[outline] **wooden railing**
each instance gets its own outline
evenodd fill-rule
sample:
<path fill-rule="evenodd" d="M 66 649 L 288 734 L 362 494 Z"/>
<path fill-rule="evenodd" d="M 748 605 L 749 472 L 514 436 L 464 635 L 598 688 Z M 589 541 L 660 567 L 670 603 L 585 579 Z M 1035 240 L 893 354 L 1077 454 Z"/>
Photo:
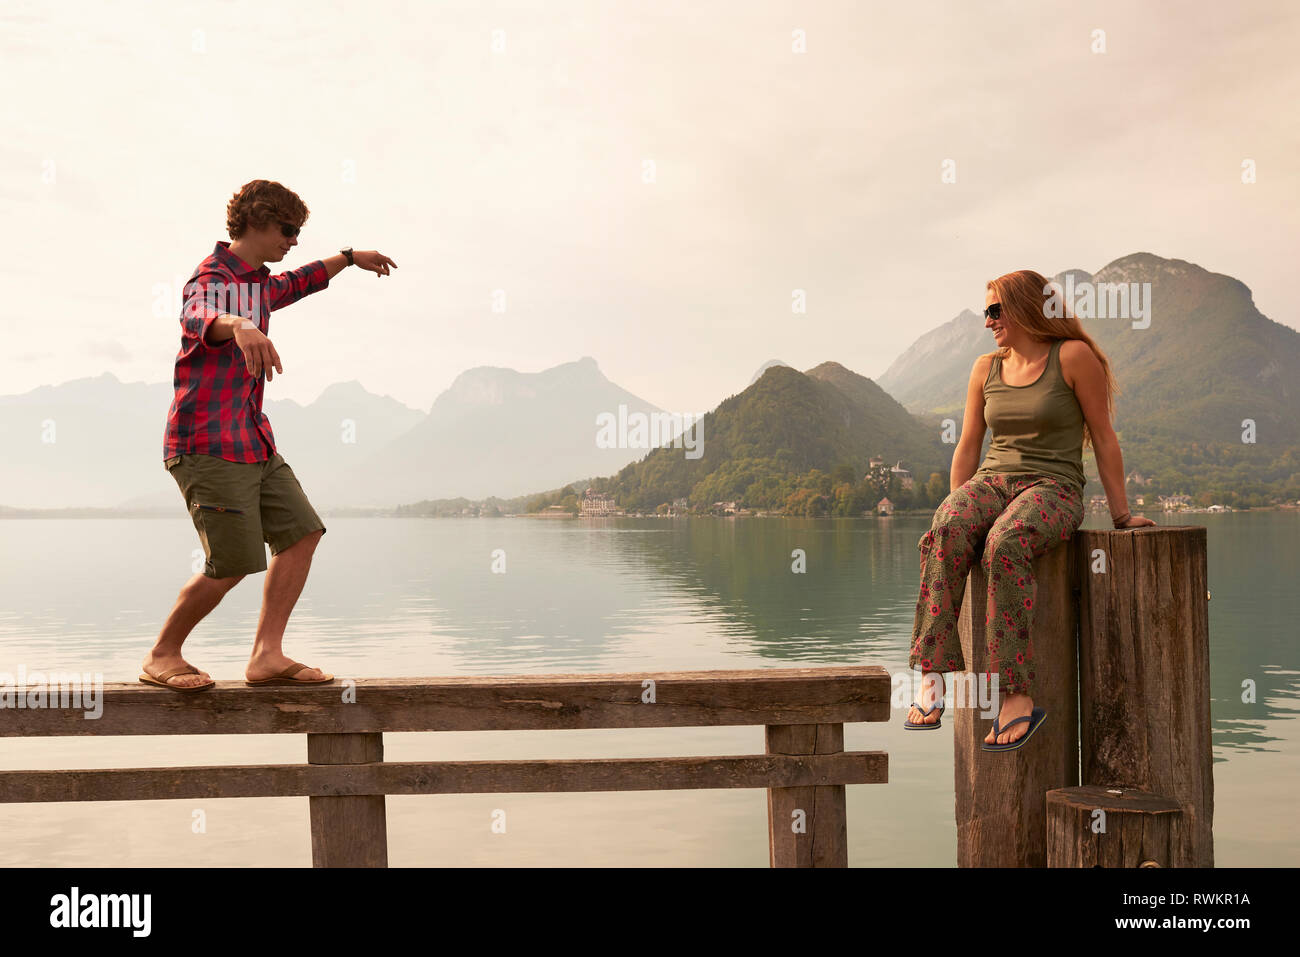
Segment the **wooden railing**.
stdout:
<path fill-rule="evenodd" d="M 656 673 L 361 679 L 321 686 L 253 688 L 228 680 L 197 694 L 181 694 L 137 683 L 104 684 L 103 715 L 90 720 L 77 708 L 0 709 L 0 736 L 233 734 L 306 734 L 308 764 L 0 771 L 0 803 L 307 796 L 309 803 L 314 867 L 388 866 L 385 795 L 472 793 L 767 788 L 771 866 L 848 866 L 844 785 L 888 782 L 888 754 L 882 751 L 844 752 L 843 725 L 848 722 L 885 721 L 890 717 L 890 675 L 879 666 Z M 383 732 L 400 732 L 733 726 L 765 725 L 764 755 L 551 760 L 384 762 Z"/>

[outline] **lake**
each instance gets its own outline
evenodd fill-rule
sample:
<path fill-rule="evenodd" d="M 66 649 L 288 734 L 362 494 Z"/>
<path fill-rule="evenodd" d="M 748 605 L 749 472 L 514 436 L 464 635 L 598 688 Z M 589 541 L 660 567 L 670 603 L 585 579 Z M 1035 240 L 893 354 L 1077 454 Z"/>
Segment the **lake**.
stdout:
<path fill-rule="evenodd" d="M 285 639 L 286 654 L 337 675 L 358 677 L 658 671 L 867 664 L 905 673 L 926 515 L 870 519 L 379 519 L 326 517 L 327 529 Z M 1217 865 L 1300 865 L 1300 835 L 1291 822 L 1300 769 L 1297 550 L 1300 514 L 1291 511 L 1157 517 L 1164 524 L 1202 524 L 1208 527 L 1216 861 Z M 391 796 L 387 799 L 390 866 L 768 866 L 766 797 L 762 789 L 609 793 Z M 180 587 L 191 574 L 197 537 L 184 514 L 173 520 L 0 520 L 0 670 L 103 672 L 105 681 L 132 681 Z M 307 801 L 291 798 L 0 805 L 0 864 L 11 866 L 311 866 Z M 901 709 L 890 722 L 846 725 L 846 750 L 888 750 L 890 784 L 846 787 L 850 865 L 956 865 L 951 736 L 903 732 Z M 659 756 L 762 753 L 763 729 L 731 728 L 385 734 L 385 758 L 396 761 Z M 306 762 L 305 735 L 0 739 L 0 767 L 33 769 Z M 248 576 L 188 638 L 185 656 L 220 680 L 241 679 L 259 610 L 263 575 Z M 1258 686 L 1258 702 L 1242 703 L 1242 683 L 1249 678 Z M 790 571 L 794 548 L 807 552 L 807 573 Z M 506 834 L 490 828 L 497 808 L 506 811 Z M 506 573 L 491 572 L 496 549 L 505 551 Z M 1093 513 L 1084 527 L 1109 527 L 1108 515 Z M 197 809 L 207 817 L 203 833 L 190 827 Z"/>

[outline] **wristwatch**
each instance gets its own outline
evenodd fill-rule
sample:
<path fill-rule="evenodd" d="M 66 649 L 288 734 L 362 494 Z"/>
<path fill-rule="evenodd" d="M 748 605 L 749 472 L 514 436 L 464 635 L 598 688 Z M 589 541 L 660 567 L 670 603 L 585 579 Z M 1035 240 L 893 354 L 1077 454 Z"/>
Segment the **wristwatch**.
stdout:
<path fill-rule="evenodd" d="M 348 266 L 354 265 L 353 250 L 351 246 L 340 249 L 340 252 L 346 257 Z"/>

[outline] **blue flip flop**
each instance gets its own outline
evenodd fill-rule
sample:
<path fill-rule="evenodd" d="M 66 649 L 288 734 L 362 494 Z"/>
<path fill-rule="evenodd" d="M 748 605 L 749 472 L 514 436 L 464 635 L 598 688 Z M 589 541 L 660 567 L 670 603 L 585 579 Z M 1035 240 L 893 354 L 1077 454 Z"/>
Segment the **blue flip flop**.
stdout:
<path fill-rule="evenodd" d="M 1011 726 L 1021 722 L 1029 722 L 1029 728 L 1027 732 L 1014 742 L 1003 744 L 981 742 L 982 751 L 1008 751 L 1017 749 L 1027 741 L 1042 723 L 1046 716 L 1045 709 L 1034 707 L 1031 715 L 1018 717 L 1009 722 L 1007 726 L 1000 727 L 995 717 L 993 729 L 995 741 L 997 737 Z"/>
<path fill-rule="evenodd" d="M 939 728 L 941 725 L 941 716 L 940 718 L 933 723 L 914 723 L 909 720 L 905 720 L 903 727 L 907 730 L 930 730 Z M 915 702 L 911 702 L 911 706 L 916 708 L 921 712 L 923 716 L 927 716 L 937 709 L 942 716 L 944 709 L 938 702 L 928 710 L 923 708 Z"/>

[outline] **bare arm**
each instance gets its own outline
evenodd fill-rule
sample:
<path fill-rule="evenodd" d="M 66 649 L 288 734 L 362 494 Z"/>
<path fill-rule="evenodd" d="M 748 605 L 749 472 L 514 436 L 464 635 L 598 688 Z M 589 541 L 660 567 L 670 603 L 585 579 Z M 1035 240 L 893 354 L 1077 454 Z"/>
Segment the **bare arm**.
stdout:
<path fill-rule="evenodd" d="M 969 380 L 962 430 L 952 458 L 950 477 L 950 491 L 956 489 L 970 479 L 978 467 L 980 454 L 986 430 L 983 388 L 991 363 L 991 357 L 981 356 L 973 365 Z"/>
<path fill-rule="evenodd" d="M 329 278 L 332 278 L 348 265 L 346 257 L 341 253 L 330 256 L 322 258 L 322 260 Z"/>
<path fill-rule="evenodd" d="M 1062 344 L 1059 356 L 1063 373 L 1074 391 L 1089 430 L 1100 477 L 1112 519 L 1120 517 L 1129 512 L 1125 488 L 1123 458 L 1117 437 L 1114 432 L 1107 407 L 1105 371 L 1093 351 L 1082 340 L 1068 340 Z M 1155 524 L 1149 520 L 1130 518 L 1130 522 L 1136 524 Z"/>
<path fill-rule="evenodd" d="M 211 344 L 216 344 L 234 337 L 236 329 L 245 321 L 244 317 L 228 314 L 221 314 L 209 325 L 206 339 Z"/>

